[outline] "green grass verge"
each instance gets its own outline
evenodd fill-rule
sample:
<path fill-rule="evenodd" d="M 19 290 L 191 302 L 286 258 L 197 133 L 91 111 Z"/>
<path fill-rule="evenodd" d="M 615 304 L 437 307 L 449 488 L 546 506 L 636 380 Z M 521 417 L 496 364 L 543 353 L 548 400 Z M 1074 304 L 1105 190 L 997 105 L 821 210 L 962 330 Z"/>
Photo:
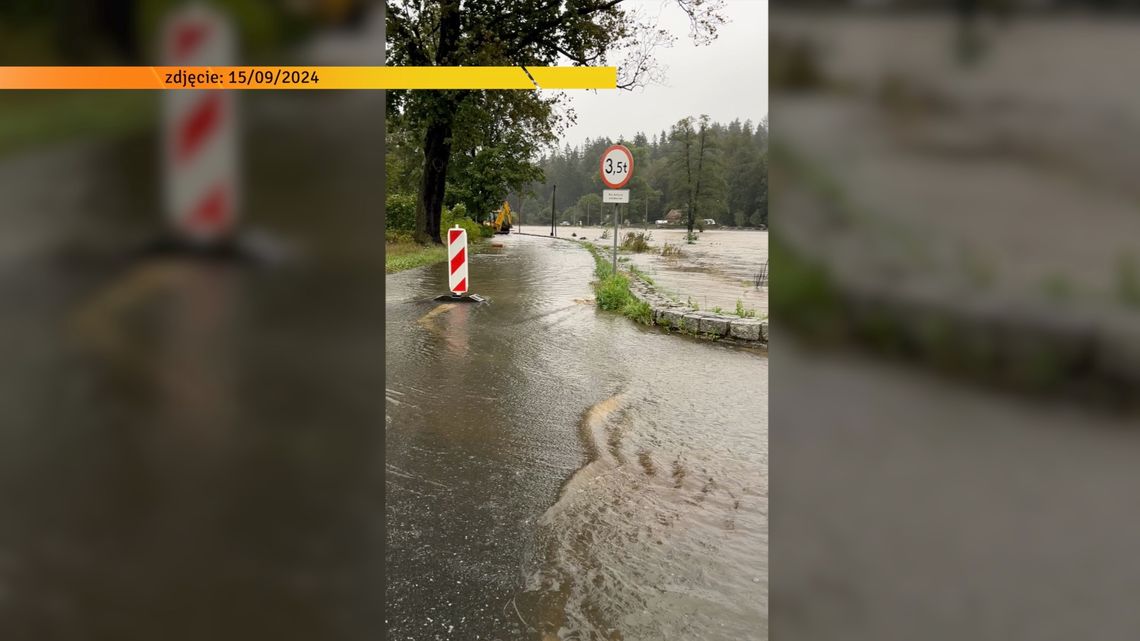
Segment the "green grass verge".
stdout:
<path fill-rule="evenodd" d="M 426 265 L 447 261 L 447 248 L 440 245 L 422 245 L 412 242 L 386 243 L 386 259 L 385 263 L 386 273 L 390 274 Z"/>
<path fill-rule="evenodd" d="M 38 145 L 77 138 L 111 136 L 133 132 L 153 124 L 157 118 L 158 100 L 149 92 L 125 91 L 30 91 L 26 92 L 9 92 L 0 103 L 0 156 Z"/>
<path fill-rule="evenodd" d="M 655 284 L 651 277 L 642 270 L 637 267 L 636 265 L 630 264 L 629 269 L 632 274 L 647 285 L 654 286 Z"/>
<path fill-rule="evenodd" d="M 598 305 L 603 310 L 618 312 L 636 322 L 647 325 L 652 325 L 652 310 L 647 303 L 636 298 L 630 290 L 628 278 L 620 273 L 614 274 L 610 259 L 599 249 L 591 243 L 582 243 L 593 256 L 595 260 L 595 281 L 593 285 Z"/>

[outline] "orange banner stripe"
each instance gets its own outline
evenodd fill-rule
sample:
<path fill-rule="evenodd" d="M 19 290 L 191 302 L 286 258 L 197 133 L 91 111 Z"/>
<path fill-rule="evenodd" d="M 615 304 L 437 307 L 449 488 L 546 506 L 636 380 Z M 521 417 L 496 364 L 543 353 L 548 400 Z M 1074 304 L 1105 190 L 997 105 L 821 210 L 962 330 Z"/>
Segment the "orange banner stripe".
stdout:
<path fill-rule="evenodd" d="M 156 90 L 171 89 L 226 90 L 410 89 L 536 89 L 535 82 L 543 89 L 616 89 L 616 67 L 542 67 L 528 68 L 535 81 L 531 80 L 521 67 L 338 67 L 319 66 L 261 67 L 71 66 L 40 66 L 36 67 L 0 67 L 0 90 Z"/>

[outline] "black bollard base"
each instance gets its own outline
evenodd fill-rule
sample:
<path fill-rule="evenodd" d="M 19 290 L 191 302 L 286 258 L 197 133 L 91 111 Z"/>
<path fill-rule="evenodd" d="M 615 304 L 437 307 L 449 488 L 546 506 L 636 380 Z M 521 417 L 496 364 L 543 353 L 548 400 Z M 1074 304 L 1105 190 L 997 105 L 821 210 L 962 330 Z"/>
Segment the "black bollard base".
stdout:
<path fill-rule="evenodd" d="M 480 303 L 489 302 L 485 298 L 477 294 L 467 294 L 459 295 L 452 293 L 438 296 L 433 299 L 437 301 L 455 302 L 476 303 Z"/>

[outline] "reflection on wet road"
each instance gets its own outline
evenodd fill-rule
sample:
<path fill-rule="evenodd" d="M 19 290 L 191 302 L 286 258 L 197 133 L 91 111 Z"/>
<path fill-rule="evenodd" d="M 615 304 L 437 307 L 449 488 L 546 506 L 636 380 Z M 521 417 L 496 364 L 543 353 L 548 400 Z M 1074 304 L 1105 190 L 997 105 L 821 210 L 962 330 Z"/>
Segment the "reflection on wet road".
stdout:
<path fill-rule="evenodd" d="M 767 360 L 761 353 L 666 335 L 596 310 L 590 302 L 591 257 L 572 243 L 511 235 L 503 248 L 473 257 L 472 290 L 491 299 L 487 305 L 454 305 L 430 300 L 447 286 L 442 265 L 394 275 L 387 278 L 386 413 L 387 594 L 389 639 L 754 639 L 767 637 Z"/>

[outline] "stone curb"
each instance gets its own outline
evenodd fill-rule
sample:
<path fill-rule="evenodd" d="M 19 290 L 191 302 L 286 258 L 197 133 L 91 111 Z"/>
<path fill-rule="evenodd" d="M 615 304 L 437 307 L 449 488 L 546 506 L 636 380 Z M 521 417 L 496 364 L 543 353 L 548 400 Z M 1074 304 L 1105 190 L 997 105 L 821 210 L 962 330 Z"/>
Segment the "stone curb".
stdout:
<path fill-rule="evenodd" d="M 768 321 L 754 318 L 746 318 L 706 311 L 695 311 L 666 298 L 634 274 L 626 272 L 630 282 L 631 293 L 637 298 L 650 306 L 653 324 L 669 329 L 715 340 L 721 339 L 756 344 L 768 344 Z"/>
<path fill-rule="evenodd" d="M 647 303 L 651 309 L 651 318 L 654 325 L 704 338 L 760 345 L 767 345 L 769 341 L 768 319 L 743 318 L 733 315 L 719 314 L 707 311 L 695 311 L 688 307 L 674 302 L 658 293 L 654 288 L 627 270 L 624 274 L 629 278 L 631 293 L 640 300 Z M 585 239 L 577 238 L 556 237 L 520 232 L 512 232 L 521 235 L 555 239 L 579 243 Z"/>

